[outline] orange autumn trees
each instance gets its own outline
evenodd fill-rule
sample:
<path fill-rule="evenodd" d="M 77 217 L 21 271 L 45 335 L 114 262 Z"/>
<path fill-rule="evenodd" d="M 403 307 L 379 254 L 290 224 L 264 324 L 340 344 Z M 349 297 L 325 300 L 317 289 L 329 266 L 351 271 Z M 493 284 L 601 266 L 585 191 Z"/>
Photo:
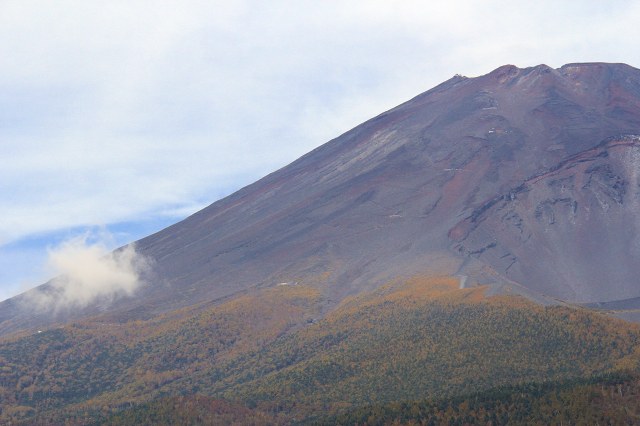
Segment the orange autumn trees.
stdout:
<path fill-rule="evenodd" d="M 408 280 L 393 282 L 374 291 L 349 298 L 332 311 L 322 314 L 325 296 L 311 285 L 275 286 L 246 293 L 218 304 L 204 304 L 140 321 L 113 323 L 100 318 L 0 342 L 0 395 L 3 400 L 0 420 L 32 422 L 40 419 L 85 422 L 109 418 L 140 406 L 153 416 L 154 402 L 180 395 L 194 395 L 233 402 L 283 420 L 291 417 L 311 419 L 327 414 L 337 414 L 373 404 L 448 398 L 517 384 L 587 378 L 613 371 L 637 369 L 640 358 L 637 348 L 640 331 L 637 326 L 583 309 L 559 306 L 545 307 L 511 296 L 487 297 L 482 287 L 459 289 L 456 277 L 416 277 Z"/>

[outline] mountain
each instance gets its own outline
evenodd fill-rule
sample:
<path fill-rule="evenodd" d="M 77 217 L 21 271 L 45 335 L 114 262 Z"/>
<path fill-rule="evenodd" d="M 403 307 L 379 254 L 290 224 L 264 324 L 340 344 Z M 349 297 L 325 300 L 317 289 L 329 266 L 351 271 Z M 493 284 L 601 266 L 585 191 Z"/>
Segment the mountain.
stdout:
<path fill-rule="evenodd" d="M 98 301 L 77 310 L 30 310 L 30 296 L 46 292 L 55 304 L 57 288 L 50 283 L 0 304 L 0 424 L 169 424 L 198 416 L 261 424 L 360 419 L 417 419 L 430 409 L 439 420 L 462 416 L 490 420 L 470 405 L 469 395 L 491 395 L 513 386 L 513 408 L 488 397 L 486 405 L 526 420 L 528 401 L 539 405 L 545 414 L 557 411 L 551 396 L 581 403 L 593 382 L 614 389 L 606 377 L 624 374 L 615 384 L 634 390 L 640 369 L 640 325 L 609 317 L 608 313 L 635 319 L 640 311 L 639 257 L 640 71 L 625 64 L 588 63 L 552 68 L 543 65 L 522 69 L 509 65 L 477 78 L 456 77 L 368 121 L 279 170 L 170 227 L 135 243 L 136 250 L 150 262 L 141 288 L 132 296 Z M 593 415 L 592 411 L 571 409 L 566 416 Z M 616 403 L 610 396 L 599 402 L 607 407 Z M 616 420 L 628 411 L 610 410 Z"/>
<path fill-rule="evenodd" d="M 636 277 L 640 271 L 638 244 L 638 138 L 629 135 L 640 134 L 640 71 L 625 65 L 573 64 L 555 70 L 545 66 L 523 69 L 508 65 L 479 78 L 456 77 L 398 107 L 367 122 L 265 178 L 168 229 L 139 242 L 140 251 L 157 261 L 157 273 L 171 289 L 160 296 L 155 287 L 143 297 L 159 306 L 180 296 L 184 303 L 226 296 L 244 288 L 268 286 L 283 282 L 322 282 L 323 290 L 332 301 L 373 288 L 392 278 L 420 273 L 468 276 L 466 283 L 516 283 L 531 291 L 572 302 L 604 302 L 640 296 Z"/>
<path fill-rule="evenodd" d="M 107 307 L 97 304 L 64 317 L 79 318 L 106 310 L 145 317 L 205 300 L 217 300 L 249 289 L 268 287 L 283 283 L 315 284 L 325 296 L 328 309 L 344 297 L 374 288 L 391 279 L 419 274 L 459 276 L 463 285 L 490 284 L 497 291 L 514 291 L 546 303 L 558 298 L 565 302 L 594 304 L 625 301 L 627 309 L 639 308 L 640 233 L 639 199 L 640 71 L 625 64 L 586 63 L 566 65 L 556 70 L 544 65 L 521 69 L 508 64 L 476 79 L 458 75 L 411 100 L 368 121 L 279 170 L 170 227 L 137 242 L 137 249 L 153 261 L 153 274 L 135 297 L 122 299 Z M 52 319 L 20 310 L 20 296 L 0 304 L 0 334 L 48 322 Z"/>

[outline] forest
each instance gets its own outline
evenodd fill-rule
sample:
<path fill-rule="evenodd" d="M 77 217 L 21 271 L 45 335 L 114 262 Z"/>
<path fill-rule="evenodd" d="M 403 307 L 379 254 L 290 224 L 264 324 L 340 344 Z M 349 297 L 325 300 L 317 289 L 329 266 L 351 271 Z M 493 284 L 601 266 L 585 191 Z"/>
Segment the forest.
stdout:
<path fill-rule="evenodd" d="M 466 417 L 496 422 L 494 415 L 513 411 L 526 420 L 523 402 L 552 395 L 582 401 L 590 380 L 624 374 L 622 397 L 634 392 L 640 357 L 640 327 L 587 309 L 567 306 L 540 306 L 515 296 L 486 296 L 483 287 L 458 289 L 457 279 L 449 277 L 417 277 L 391 283 L 372 292 L 345 299 L 336 309 L 322 315 L 323 294 L 311 285 L 278 286 L 251 292 L 219 304 L 203 304 L 145 320 L 116 321 L 105 316 L 32 334 L 17 335 L 0 342 L 0 422 L 16 424 L 101 424 L 134 424 L 126 420 L 149 416 L 148 424 L 160 423 L 174 415 L 199 413 L 203 419 L 216 410 L 232 421 L 237 415 L 240 424 L 277 424 L 325 422 L 328 418 L 354 424 L 419 423 L 424 420 L 466 422 Z M 510 390 L 527 397 L 507 399 L 491 396 Z M 477 398 L 486 402 L 484 409 L 474 404 Z"/>
<path fill-rule="evenodd" d="M 470 395 L 438 400 L 406 401 L 364 407 L 344 412 L 338 415 L 320 416 L 310 423 L 320 426 L 339 425 L 385 426 L 389 425 L 426 426 L 447 425 L 576 425 L 580 424 L 619 425 L 635 425 L 640 418 L 640 378 L 637 374 L 615 373 L 586 379 L 538 383 L 529 383 L 516 386 L 505 386 Z M 262 426 L 293 423 L 286 420 L 276 418 L 258 410 L 230 404 L 210 397 L 192 396 L 167 398 L 138 406 L 104 420 L 103 424 L 118 426 L 193 424 L 208 425 L 229 424 Z"/>

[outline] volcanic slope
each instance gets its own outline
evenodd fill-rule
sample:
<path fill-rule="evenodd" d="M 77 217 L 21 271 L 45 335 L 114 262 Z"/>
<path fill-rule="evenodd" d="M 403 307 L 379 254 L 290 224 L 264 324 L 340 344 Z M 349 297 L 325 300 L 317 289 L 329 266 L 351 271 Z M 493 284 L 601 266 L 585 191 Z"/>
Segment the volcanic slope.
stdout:
<path fill-rule="evenodd" d="M 166 229 L 137 242 L 137 249 L 153 261 L 153 272 L 136 296 L 118 301 L 106 309 L 119 315 L 145 317 L 203 301 L 219 300 L 243 291 L 296 282 L 317 287 L 329 308 L 347 296 L 370 290 L 394 278 L 418 274 L 460 276 L 462 285 L 491 284 L 496 291 L 510 289 L 540 300 L 561 299 L 568 302 L 591 303 L 629 301 L 627 308 L 637 308 L 640 292 L 639 206 L 640 130 L 640 70 L 624 64 L 587 63 L 566 65 L 556 70 L 544 65 L 521 69 L 508 64 L 475 79 L 457 76 L 403 104 L 368 121 L 275 172 Z M 20 309 L 23 295 L 0 304 L 0 334 L 52 320 Z M 98 313 L 98 304 L 72 314 L 77 318 Z"/>

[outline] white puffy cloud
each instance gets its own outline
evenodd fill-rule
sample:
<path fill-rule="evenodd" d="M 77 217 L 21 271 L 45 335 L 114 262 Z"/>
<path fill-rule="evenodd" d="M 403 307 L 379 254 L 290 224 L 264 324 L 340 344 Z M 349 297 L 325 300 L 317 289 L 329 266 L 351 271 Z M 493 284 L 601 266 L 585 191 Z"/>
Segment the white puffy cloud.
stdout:
<path fill-rule="evenodd" d="M 38 288 L 27 293 L 27 298 L 24 302 L 32 308 L 57 311 L 84 307 L 94 302 L 109 302 L 117 298 L 134 294 L 142 282 L 141 275 L 149 270 L 149 264 L 145 258 L 137 253 L 133 244 L 112 252 L 108 251 L 102 242 L 88 242 L 88 236 L 84 235 L 70 240 L 49 251 L 48 263 L 52 274 L 56 276 L 47 286 Z"/>

